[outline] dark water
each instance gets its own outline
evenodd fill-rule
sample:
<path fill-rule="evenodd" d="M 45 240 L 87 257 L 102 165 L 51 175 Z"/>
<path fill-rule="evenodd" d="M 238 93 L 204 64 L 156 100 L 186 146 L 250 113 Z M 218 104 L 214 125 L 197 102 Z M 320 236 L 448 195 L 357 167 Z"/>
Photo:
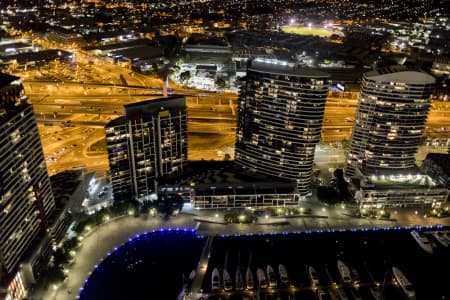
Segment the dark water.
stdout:
<path fill-rule="evenodd" d="M 201 251 L 206 239 L 196 237 L 195 232 L 187 231 L 158 231 L 141 236 L 126 244 L 110 254 L 91 275 L 80 294 L 79 299 L 99 300 L 104 299 L 114 300 L 155 299 L 176 299 L 181 289 L 183 272 L 187 276 L 197 266 Z"/>
<path fill-rule="evenodd" d="M 292 284 L 299 289 L 289 297 L 286 287 L 283 292 L 270 296 L 263 293 L 261 299 L 315 299 L 306 271 L 306 266 L 311 265 L 318 271 L 321 286 L 327 287 L 332 281 L 340 283 L 336 262 L 338 258 L 345 262 L 359 273 L 361 284 L 359 291 L 363 299 L 372 299 L 367 288 L 373 285 L 373 279 L 381 283 L 384 281 L 384 299 L 405 299 L 402 291 L 393 284 L 390 270 L 393 265 L 399 267 L 414 286 L 418 300 L 450 299 L 450 249 L 438 245 L 433 256 L 427 253 L 419 247 L 407 230 L 369 231 L 352 232 L 297 234 L 230 237 L 215 237 L 213 244 L 213 249 L 203 287 L 205 293 L 210 291 L 212 270 L 216 267 L 223 271 L 226 257 L 228 271 L 234 280 L 239 260 L 243 276 L 252 256 L 250 265 L 256 280 L 256 269 L 261 266 L 264 270 L 269 263 L 277 272 L 277 266 L 281 263 L 286 266 Z M 175 299 L 182 286 L 181 274 L 188 274 L 197 264 L 205 238 L 196 238 L 194 233 L 171 232 L 150 234 L 124 246 L 109 256 L 91 276 L 88 283 L 80 295 L 80 299 Z M 344 288 L 349 299 L 354 299 L 349 288 Z M 242 299 L 232 296 L 226 299 Z"/>

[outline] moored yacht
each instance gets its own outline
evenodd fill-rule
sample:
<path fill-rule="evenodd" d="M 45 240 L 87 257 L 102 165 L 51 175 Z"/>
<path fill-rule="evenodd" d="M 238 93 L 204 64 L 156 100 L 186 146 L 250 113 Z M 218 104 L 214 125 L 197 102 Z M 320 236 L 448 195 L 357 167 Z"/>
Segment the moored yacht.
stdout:
<path fill-rule="evenodd" d="M 325 300 L 327 299 L 327 295 L 325 291 L 322 289 L 320 288 L 316 290 L 317 299 L 320 300 Z"/>
<path fill-rule="evenodd" d="M 431 243 L 429 239 L 424 235 L 418 231 L 414 230 L 413 229 L 410 233 L 422 249 L 431 254 L 433 253 L 433 248 Z"/>
<path fill-rule="evenodd" d="M 319 278 L 317 273 L 314 267 L 310 266 L 308 268 L 307 266 L 308 276 L 311 282 L 311 285 L 316 286 L 314 285 L 319 285 Z"/>
<path fill-rule="evenodd" d="M 278 266 L 278 270 L 280 278 L 281 283 L 286 284 L 288 284 L 289 280 L 289 279 L 286 267 L 282 264 L 279 264 Z"/>
<path fill-rule="evenodd" d="M 358 289 L 354 286 L 353 285 L 350 289 L 350 292 L 353 298 L 353 300 L 362 300 L 362 297 Z"/>
<path fill-rule="evenodd" d="M 235 287 L 237 291 L 243 290 L 244 286 L 242 274 L 239 265 L 236 270 L 235 279 Z"/>
<path fill-rule="evenodd" d="M 255 285 L 254 284 L 254 278 L 250 268 L 249 266 L 246 271 L 246 288 L 250 290 L 253 289 L 254 289 Z"/>
<path fill-rule="evenodd" d="M 448 237 L 446 233 L 441 231 L 433 231 L 431 234 L 435 240 L 441 244 L 442 246 L 447 248 L 450 242 Z"/>
<path fill-rule="evenodd" d="M 351 275 L 349 267 L 346 265 L 340 260 L 338 260 L 337 263 L 337 267 L 342 279 L 344 283 L 351 283 L 352 279 L 351 280 Z"/>
<path fill-rule="evenodd" d="M 414 299 L 416 298 L 415 291 L 412 284 L 411 283 L 401 271 L 397 267 L 393 266 L 392 271 L 393 275 L 397 282 L 404 292 L 409 299 Z"/>
<path fill-rule="evenodd" d="M 212 274 L 212 282 L 211 280 L 212 286 L 212 291 L 215 292 L 219 291 L 220 289 L 220 274 L 218 269 L 216 268 L 214 268 Z"/>
<path fill-rule="evenodd" d="M 244 286 L 243 276 L 242 275 L 240 264 L 241 264 L 240 259 L 240 250 L 238 253 L 238 262 L 235 274 L 235 287 L 236 291 L 238 291 L 243 290 Z"/>
<path fill-rule="evenodd" d="M 271 265 L 267 265 L 266 269 L 267 277 L 267 278 L 269 282 L 269 287 L 272 288 L 276 288 L 277 286 L 277 280 L 275 272 Z"/>
<path fill-rule="evenodd" d="M 264 271 L 260 268 L 258 268 L 257 271 L 257 275 L 258 283 L 260 288 L 267 288 L 267 280 Z"/>
<path fill-rule="evenodd" d="M 224 268 L 223 273 L 223 287 L 225 291 L 229 291 L 232 290 L 233 286 L 232 285 L 232 280 L 230 275 L 226 268 L 225 270 Z"/>
<path fill-rule="evenodd" d="M 379 287 L 378 286 L 374 286 L 369 288 L 369 291 L 372 297 L 376 300 L 382 300 L 382 293 Z"/>

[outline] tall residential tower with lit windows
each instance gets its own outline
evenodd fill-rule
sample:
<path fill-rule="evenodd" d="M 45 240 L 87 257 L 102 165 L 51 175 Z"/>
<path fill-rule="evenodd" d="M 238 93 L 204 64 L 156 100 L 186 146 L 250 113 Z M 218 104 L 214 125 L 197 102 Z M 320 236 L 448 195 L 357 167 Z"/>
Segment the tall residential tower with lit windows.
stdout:
<path fill-rule="evenodd" d="M 133 198 L 141 201 L 150 199 L 157 191 L 155 186 L 156 180 L 161 177 L 176 175 L 182 172 L 187 160 L 186 102 L 184 96 L 173 96 L 165 98 L 156 99 L 125 105 L 125 116 L 113 120 L 105 126 L 106 139 L 113 191 L 115 200 L 129 200 Z"/>
<path fill-rule="evenodd" d="M 409 70 L 399 65 L 367 72 L 363 76 L 360 96 L 352 132 L 350 146 L 345 173 L 348 178 L 354 176 L 356 169 L 361 169 L 364 173 L 374 170 L 400 171 L 415 167 L 415 155 L 424 133 L 427 116 L 430 106 L 430 97 L 436 80 L 431 75 L 421 72 Z"/>
<path fill-rule="evenodd" d="M 304 197 L 311 194 L 311 184 L 315 146 L 320 140 L 322 124 L 328 87 L 328 74 L 317 70 L 297 68 L 294 64 L 277 60 L 267 59 L 255 59 L 249 65 L 245 84 L 241 90 L 239 102 L 239 116 L 235 158 L 237 163 L 247 169 L 268 175 L 296 181 L 299 195 Z"/>
<path fill-rule="evenodd" d="M 0 73 L 0 278 L 2 271 L 11 276 L 17 270 L 25 255 L 32 247 L 33 241 L 41 234 L 45 234 L 49 217 L 54 210 L 55 204 L 47 171 L 37 125 L 34 115 L 32 105 L 28 103 L 21 80 L 17 77 Z"/>
<path fill-rule="evenodd" d="M 424 133 L 427 116 L 430 105 L 430 97 L 434 87 L 435 79 L 426 73 L 410 70 L 401 66 L 395 66 L 367 72 L 363 75 L 361 91 L 351 138 L 350 147 L 345 170 L 345 175 L 349 182 L 349 190 L 362 211 L 368 209 L 376 211 L 388 207 L 404 207 L 439 208 L 447 201 L 448 190 L 446 186 L 420 171 L 415 162 L 415 155 Z"/>

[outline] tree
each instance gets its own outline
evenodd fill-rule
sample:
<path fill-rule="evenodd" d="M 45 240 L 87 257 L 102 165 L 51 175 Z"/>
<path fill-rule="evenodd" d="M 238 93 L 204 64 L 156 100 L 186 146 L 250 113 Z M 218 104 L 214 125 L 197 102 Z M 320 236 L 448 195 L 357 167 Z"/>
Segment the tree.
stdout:
<path fill-rule="evenodd" d="M 176 210 L 181 210 L 181 209 L 183 205 L 183 200 L 181 196 L 177 194 L 166 194 L 164 195 L 159 195 L 158 197 L 157 206 L 158 212 L 160 212 L 166 218 L 173 214 Z"/>
<path fill-rule="evenodd" d="M 63 268 L 59 266 L 55 265 L 49 267 L 42 272 L 41 279 L 44 283 L 45 286 L 47 286 L 55 284 L 57 285 L 62 283 L 66 278 L 66 274 L 63 272 Z"/>
<path fill-rule="evenodd" d="M 317 196 L 320 201 L 330 204 L 334 204 L 338 203 L 342 200 L 341 199 L 339 194 L 334 188 L 325 186 L 319 186 L 317 189 Z"/>
<path fill-rule="evenodd" d="M 181 81 L 188 81 L 190 79 L 191 75 L 190 76 L 190 71 L 185 71 L 181 73 L 180 74 L 179 76 Z"/>
<path fill-rule="evenodd" d="M 64 249 L 69 252 L 70 251 L 78 247 L 80 243 L 77 237 L 73 237 L 73 238 L 66 240 L 63 245 Z"/>
<path fill-rule="evenodd" d="M 350 195 L 348 189 L 348 184 L 345 180 L 344 177 L 344 173 L 342 169 L 336 169 L 333 173 L 336 179 L 336 189 L 338 193 L 343 200 L 350 200 Z"/>
<path fill-rule="evenodd" d="M 224 88 L 226 85 L 226 81 L 222 78 L 217 78 L 215 82 L 216 86 L 219 88 Z"/>
<path fill-rule="evenodd" d="M 69 263 L 71 256 L 70 256 L 68 251 L 67 251 L 62 247 L 56 250 L 53 255 L 54 260 L 54 264 L 58 266 Z"/>

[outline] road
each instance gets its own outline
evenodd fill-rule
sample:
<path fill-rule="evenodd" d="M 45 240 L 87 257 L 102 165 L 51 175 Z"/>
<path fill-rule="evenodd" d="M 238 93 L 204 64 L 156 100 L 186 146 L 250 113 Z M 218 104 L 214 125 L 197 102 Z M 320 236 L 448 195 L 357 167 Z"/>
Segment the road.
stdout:
<path fill-rule="evenodd" d="M 75 127 L 98 129 L 95 139 L 101 134 L 102 127 L 111 120 L 123 114 L 123 105 L 163 96 L 162 81 L 153 77 L 126 71 L 121 67 L 100 63 L 100 69 L 80 64 L 77 69 L 67 72 L 62 68 L 49 70 L 59 82 L 37 81 L 32 75 L 25 79 L 24 84 L 26 92 L 34 106 L 36 116 L 40 124 L 62 125 L 62 122 L 70 120 Z M 237 95 L 233 94 L 206 92 L 183 88 L 173 85 L 174 93 L 186 95 L 188 116 L 188 159 L 218 160 L 224 158 L 224 152 L 234 157 L 233 149 L 237 124 Z M 325 109 L 321 140 L 322 144 L 337 145 L 343 140 L 349 140 L 357 104 L 358 93 L 330 93 Z M 426 131 L 427 137 L 425 144 L 439 146 L 434 149 L 441 152 L 450 141 L 450 106 L 449 102 L 434 101 L 429 114 Z M 48 162 L 50 173 L 81 165 L 85 165 L 102 173 L 107 170 L 106 152 L 96 157 L 81 156 L 71 164 L 69 159 Z M 317 158 L 318 164 L 330 162 L 340 163 L 344 160 L 341 154 L 328 153 L 327 156 Z M 70 74 L 75 72 L 87 79 L 86 74 L 91 74 L 92 84 L 70 81 Z M 74 143 L 76 135 L 79 139 L 83 135 L 75 134 L 71 137 L 63 138 L 65 142 L 58 145 L 66 148 Z M 43 140 L 44 150 L 47 157 L 52 157 L 54 146 L 49 146 L 50 140 Z M 107 81 L 101 79 L 112 77 L 111 73 L 123 75 L 127 84 L 136 86 L 121 86 L 122 82 L 117 77 Z M 424 150 L 420 150 L 417 157 L 422 161 L 426 154 Z M 91 136 L 86 136 L 85 146 L 92 144 Z M 59 69 L 65 74 L 57 75 Z M 62 82 L 68 76 L 69 81 Z M 77 144 L 83 144 L 79 140 Z"/>

